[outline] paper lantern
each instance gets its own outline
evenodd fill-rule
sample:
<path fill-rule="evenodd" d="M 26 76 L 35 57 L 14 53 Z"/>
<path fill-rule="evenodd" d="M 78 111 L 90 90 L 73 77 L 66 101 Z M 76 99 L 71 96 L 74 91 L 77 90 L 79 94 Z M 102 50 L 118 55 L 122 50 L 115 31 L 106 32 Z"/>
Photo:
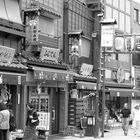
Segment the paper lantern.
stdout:
<path fill-rule="evenodd" d="M 124 38 L 122 37 L 116 37 L 115 40 L 115 50 L 118 51 L 123 51 L 124 49 Z"/>

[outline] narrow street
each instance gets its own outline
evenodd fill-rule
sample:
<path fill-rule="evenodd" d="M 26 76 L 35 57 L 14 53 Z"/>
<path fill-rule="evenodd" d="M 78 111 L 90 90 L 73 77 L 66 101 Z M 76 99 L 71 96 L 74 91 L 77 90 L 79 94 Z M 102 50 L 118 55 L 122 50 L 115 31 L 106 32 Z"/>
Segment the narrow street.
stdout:
<path fill-rule="evenodd" d="M 123 140 L 133 140 L 131 139 L 135 140 L 139 140 L 140 138 L 140 137 L 136 136 L 134 136 L 133 131 L 134 130 L 130 128 L 128 135 L 129 136 L 124 136 L 122 129 L 114 129 L 109 131 L 111 132 L 105 132 L 105 136 L 103 137 L 93 138 L 95 137 L 85 137 L 81 138 L 72 136 L 59 136 L 57 135 L 53 136 L 49 136 L 49 139 L 47 140 L 94 140 L 92 139 L 97 140 L 99 139 L 104 140 L 120 140 L 118 139 Z"/>

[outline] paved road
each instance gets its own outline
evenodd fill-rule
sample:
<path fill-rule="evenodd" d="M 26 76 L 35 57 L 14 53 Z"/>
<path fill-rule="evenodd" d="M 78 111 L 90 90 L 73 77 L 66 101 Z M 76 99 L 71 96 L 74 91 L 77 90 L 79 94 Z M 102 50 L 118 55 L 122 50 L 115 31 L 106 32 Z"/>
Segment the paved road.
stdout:
<path fill-rule="evenodd" d="M 113 130 L 109 131 L 111 132 L 106 132 L 104 137 L 95 138 L 93 137 L 85 137 L 81 138 L 72 136 L 51 136 L 47 139 L 50 140 L 140 140 L 140 137 L 136 136 L 133 135 L 133 130 L 131 129 L 130 128 L 128 136 L 124 136 L 123 131 L 120 129 L 115 129 Z"/>

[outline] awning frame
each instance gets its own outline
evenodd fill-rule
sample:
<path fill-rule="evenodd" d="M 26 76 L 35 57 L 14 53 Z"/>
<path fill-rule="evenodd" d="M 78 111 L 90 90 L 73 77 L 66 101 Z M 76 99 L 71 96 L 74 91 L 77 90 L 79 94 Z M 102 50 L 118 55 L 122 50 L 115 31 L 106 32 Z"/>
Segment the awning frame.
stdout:
<path fill-rule="evenodd" d="M 111 96 L 124 97 L 128 97 L 133 96 L 131 97 L 136 96 L 140 96 L 140 91 L 135 89 L 123 88 L 109 88 L 104 91 L 111 93 L 110 94 Z"/>
<path fill-rule="evenodd" d="M 90 82 L 86 82 L 80 81 L 76 81 L 77 87 L 77 89 L 83 89 L 92 90 L 96 90 L 97 88 L 97 83 L 92 82 L 94 83 Z"/>

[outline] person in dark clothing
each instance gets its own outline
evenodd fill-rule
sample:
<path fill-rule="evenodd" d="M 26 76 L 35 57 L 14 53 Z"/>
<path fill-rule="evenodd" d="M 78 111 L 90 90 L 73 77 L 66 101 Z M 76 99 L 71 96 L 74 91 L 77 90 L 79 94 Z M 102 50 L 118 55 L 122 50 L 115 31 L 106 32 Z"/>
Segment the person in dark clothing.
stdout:
<path fill-rule="evenodd" d="M 35 110 L 32 104 L 28 103 L 30 104 L 27 104 L 27 114 L 26 127 L 24 135 L 23 140 L 37 140 L 36 131 L 36 127 L 39 123 L 37 112 Z"/>
<path fill-rule="evenodd" d="M 124 107 L 121 111 L 122 123 L 122 128 L 124 132 L 124 134 L 126 137 L 128 133 L 129 121 L 131 112 L 129 108 L 128 109 L 128 104 L 126 103 L 125 102 Z"/>

